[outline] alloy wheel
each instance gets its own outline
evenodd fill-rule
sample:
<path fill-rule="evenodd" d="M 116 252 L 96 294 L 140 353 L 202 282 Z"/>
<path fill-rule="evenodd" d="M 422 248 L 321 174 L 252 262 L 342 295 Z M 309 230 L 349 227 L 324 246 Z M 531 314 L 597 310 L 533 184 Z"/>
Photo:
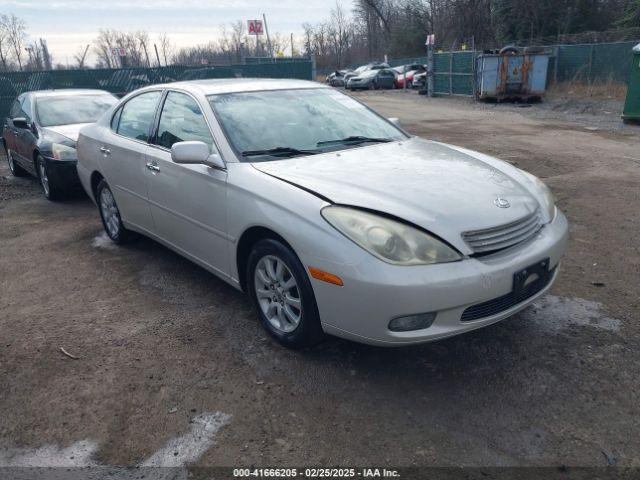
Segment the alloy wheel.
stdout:
<path fill-rule="evenodd" d="M 15 175 L 15 168 L 14 161 L 13 159 L 11 150 L 8 150 L 8 148 L 6 152 L 7 156 L 7 162 L 10 170 L 13 175 Z"/>
<path fill-rule="evenodd" d="M 43 190 L 46 196 L 48 197 L 50 193 L 49 180 L 47 175 L 46 168 L 43 161 L 38 161 L 38 168 L 40 180 Z"/>
<path fill-rule="evenodd" d="M 107 188 L 103 188 L 100 193 L 100 208 L 106 229 L 111 238 L 117 238 L 120 232 L 120 216 L 112 192 Z"/>
<path fill-rule="evenodd" d="M 277 330 L 284 333 L 290 333 L 297 328 L 302 318 L 303 312 L 301 293 L 295 278 L 283 260 L 273 255 L 266 255 L 259 260 L 255 268 L 254 277 L 254 288 L 259 307 L 270 324 Z"/>

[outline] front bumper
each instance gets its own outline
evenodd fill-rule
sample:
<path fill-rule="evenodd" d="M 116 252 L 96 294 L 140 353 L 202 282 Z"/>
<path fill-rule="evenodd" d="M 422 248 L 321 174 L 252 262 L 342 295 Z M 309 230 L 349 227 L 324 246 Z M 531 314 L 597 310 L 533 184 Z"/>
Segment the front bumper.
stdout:
<path fill-rule="evenodd" d="M 60 160 L 44 157 L 47 170 L 47 174 L 49 181 L 54 183 L 61 188 L 74 188 L 79 186 L 80 182 L 77 171 L 77 160 Z"/>
<path fill-rule="evenodd" d="M 462 312 L 468 307 L 495 299 L 512 292 L 514 273 L 548 258 L 550 269 L 557 267 L 566 248 L 568 237 L 568 221 L 559 210 L 553 222 L 544 226 L 534 238 L 516 247 L 487 257 L 469 258 L 454 263 L 410 267 L 387 264 L 372 257 L 366 261 L 351 265 L 337 264 L 313 258 L 302 258 L 306 265 L 324 269 L 341 277 L 345 286 L 340 287 L 311 279 L 323 328 L 327 333 L 365 343 L 392 346 L 426 342 L 448 337 L 476 329 L 497 322 L 514 314 L 548 291 L 558 274 L 557 268 L 547 286 L 527 299 L 494 315 L 470 321 L 461 321 Z M 407 332 L 393 332 L 388 329 L 389 320 L 401 316 L 427 313 L 438 312 L 430 328 Z"/>

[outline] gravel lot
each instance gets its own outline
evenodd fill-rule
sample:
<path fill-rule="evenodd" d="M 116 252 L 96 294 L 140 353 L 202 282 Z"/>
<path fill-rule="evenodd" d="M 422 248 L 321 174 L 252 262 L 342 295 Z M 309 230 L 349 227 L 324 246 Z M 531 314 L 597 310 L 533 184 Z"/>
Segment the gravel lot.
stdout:
<path fill-rule="evenodd" d="M 640 127 L 622 127 L 619 120 L 587 112 L 574 119 L 570 111 L 555 112 L 547 106 L 479 105 L 463 99 L 430 99 L 403 92 L 368 92 L 356 95 L 386 116 L 398 116 L 410 132 L 498 156 L 547 180 L 571 223 L 571 245 L 553 293 L 509 321 L 441 342 L 403 349 L 380 349 L 332 339 L 310 351 L 299 353 L 284 350 L 265 336 L 244 296 L 203 270 L 150 240 L 141 239 L 125 247 L 116 247 L 103 235 L 96 208 L 84 195 L 58 203 L 46 202 L 33 179 L 11 179 L 3 159 L 0 175 L 0 464 L 35 464 L 34 458 L 48 458 L 49 464 L 135 465 L 153 461 L 164 448 L 177 451 L 167 455 L 199 466 L 298 465 L 511 465 L 640 466 L 640 242 Z M 185 437 L 206 418 L 210 441 L 189 458 L 172 439 Z M 59 347 L 80 358 L 76 361 L 62 354 Z"/>

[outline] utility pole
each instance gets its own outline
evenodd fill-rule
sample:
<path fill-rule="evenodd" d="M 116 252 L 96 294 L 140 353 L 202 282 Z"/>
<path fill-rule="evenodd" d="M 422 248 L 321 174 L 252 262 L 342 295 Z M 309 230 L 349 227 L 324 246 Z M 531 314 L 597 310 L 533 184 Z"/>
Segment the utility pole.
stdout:
<path fill-rule="evenodd" d="M 294 55 L 294 45 L 293 34 L 292 32 L 290 37 L 291 47 L 291 56 L 293 59 Z"/>
<path fill-rule="evenodd" d="M 148 67 L 151 68 L 150 60 L 149 57 L 146 44 L 144 41 L 142 44 L 145 54 L 147 62 Z"/>
<path fill-rule="evenodd" d="M 158 67 L 161 67 L 161 63 L 159 54 L 158 49 L 156 44 L 154 42 L 154 47 L 157 60 L 158 63 Z"/>
<path fill-rule="evenodd" d="M 84 69 L 84 64 L 87 53 L 90 47 L 90 44 L 87 44 L 83 54 L 81 58 L 79 67 L 82 69 L 83 67 Z"/>
<path fill-rule="evenodd" d="M 271 44 L 270 39 L 269 32 L 267 24 L 266 16 L 263 12 L 263 17 L 266 35 L 267 37 L 267 43 L 269 51 L 269 56 L 272 57 L 273 57 L 273 53 Z"/>
<path fill-rule="evenodd" d="M 51 57 L 49 53 L 46 41 L 44 39 L 40 38 L 40 42 L 42 50 L 44 63 L 44 66 L 46 70 L 52 70 L 51 59 Z"/>

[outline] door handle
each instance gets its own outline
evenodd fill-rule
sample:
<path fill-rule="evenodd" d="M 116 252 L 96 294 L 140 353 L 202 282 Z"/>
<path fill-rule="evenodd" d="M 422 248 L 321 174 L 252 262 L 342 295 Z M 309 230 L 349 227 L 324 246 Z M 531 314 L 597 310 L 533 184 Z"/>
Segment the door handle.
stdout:
<path fill-rule="evenodd" d="M 157 164 L 153 162 L 150 162 L 146 164 L 147 169 L 148 169 L 154 172 L 159 172 L 160 170 L 160 169 Z"/>
<path fill-rule="evenodd" d="M 99 150 L 105 155 L 110 155 L 110 153 L 111 153 L 109 149 L 105 147 L 101 147 Z"/>

